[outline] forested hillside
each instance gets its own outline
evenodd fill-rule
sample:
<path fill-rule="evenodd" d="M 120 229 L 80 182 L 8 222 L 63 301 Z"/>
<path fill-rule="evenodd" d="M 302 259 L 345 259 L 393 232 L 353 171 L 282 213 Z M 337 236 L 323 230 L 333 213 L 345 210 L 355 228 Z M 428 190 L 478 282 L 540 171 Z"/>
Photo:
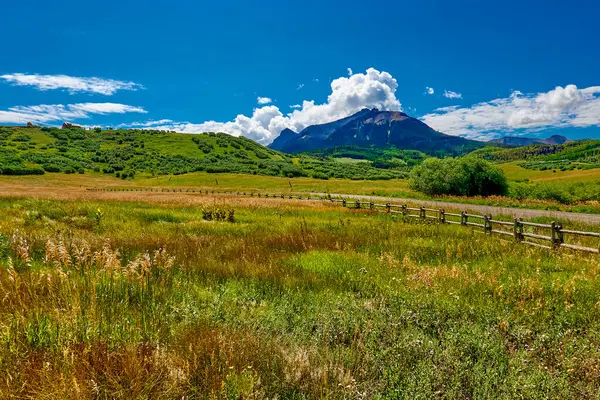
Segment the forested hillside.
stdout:
<path fill-rule="evenodd" d="M 305 155 L 289 155 L 264 147 L 249 139 L 220 133 L 194 134 L 180 134 L 161 131 L 143 130 L 100 129 L 88 130 L 76 126 L 64 128 L 14 127 L 0 127 L 0 173 L 7 175 L 43 174 L 48 172 L 61 173 L 84 173 L 92 171 L 110 174 L 126 179 L 141 173 L 154 175 L 177 174 L 200 171 L 215 173 L 220 172 L 230 172 L 290 177 L 307 176 L 322 179 L 335 178 L 358 179 L 387 179 L 405 177 L 408 169 L 408 165 L 402 164 L 384 168 L 374 168 L 370 162 L 358 163 L 341 163 L 330 158 Z"/>
<path fill-rule="evenodd" d="M 519 165 L 527 169 L 546 170 L 553 169 L 560 170 L 585 169 L 600 168 L 600 140 L 586 140 L 584 141 L 575 141 L 562 144 L 553 145 L 549 144 L 541 144 L 507 149 L 495 147 L 488 147 L 476 150 L 470 154 L 495 162 L 506 162 L 523 160 Z"/>

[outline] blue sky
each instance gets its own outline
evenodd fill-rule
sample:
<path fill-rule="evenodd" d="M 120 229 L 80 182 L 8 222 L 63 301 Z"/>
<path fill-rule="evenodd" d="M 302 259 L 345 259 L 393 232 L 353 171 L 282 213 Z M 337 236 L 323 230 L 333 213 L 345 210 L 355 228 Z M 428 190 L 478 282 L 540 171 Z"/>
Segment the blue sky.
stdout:
<path fill-rule="evenodd" d="M 161 2 L 155 1 L 51 2 L 35 0 L 27 2 L 9 1 L 1 7 L 0 34 L 3 39 L 0 66 L 0 124 L 32 122 L 58 126 L 65 120 L 85 125 L 151 127 L 188 132 L 220 130 L 270 143 L 285 126 L 298 131 L 306 126 L 346 116 L 364 107 L 400 109 L 446 133 L 482 139 L 505 135 L 546 136 L 559 133 L 571 138 L 600 137 L 600 23 L 600 2 L 516 1 L 493 2 L 475 1 L 382 1 L 377 3 L 316 1 L 290 2 L 275 1 Z"/>

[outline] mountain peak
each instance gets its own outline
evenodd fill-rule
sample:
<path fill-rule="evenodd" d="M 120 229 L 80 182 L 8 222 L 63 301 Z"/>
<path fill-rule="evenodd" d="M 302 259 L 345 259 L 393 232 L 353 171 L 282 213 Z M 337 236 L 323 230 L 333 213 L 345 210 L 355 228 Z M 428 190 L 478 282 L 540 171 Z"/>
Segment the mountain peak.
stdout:
<path fill-rule="evenodd" d="M 468 149 L 482 147 L 481 143 L 454 136 L 445 135 L 436 131 L 421 121 L 411 117 L 400 111 L 381 111 L 376 108 L 365 108 L 351 116 L 327 123 L 307 127 L 297 134 L 287 128 L 280 135 L 269 147 L 276 150 L 291 153 L 342 146 L 350 146 L 383 148 L 393 146 L 403 149 L 413 149 L 433 153 L 440 151 L 452 154 Z"/>
<path fill-rule="evenodd" d="M 282 148 L 283 147 L 287 146 L 288 142 L 293 142 L 299 136 L 299 134 L 288 128 L 283 129 L 280 134 L 271 144 L 270 147 L 274 149 Z"/>

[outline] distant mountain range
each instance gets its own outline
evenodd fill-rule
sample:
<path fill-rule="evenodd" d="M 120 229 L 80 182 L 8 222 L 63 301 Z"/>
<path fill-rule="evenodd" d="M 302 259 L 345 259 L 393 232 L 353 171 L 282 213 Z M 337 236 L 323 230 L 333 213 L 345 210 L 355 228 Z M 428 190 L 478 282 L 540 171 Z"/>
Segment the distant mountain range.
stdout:
<path fill-rule="evenodd" d="M 569 141 L 566 137 L 558 135 L 554 135 L 546 139 L 520 137 L 506 136 L 501 138 L 490 140 L 489 143 L 497 144 L 506 146 L 515 147 L 527 146 L 531 145 L 540 144 L 547 144 L 554 145 L 563 144 Z"/>
<path fill-rule="evenodd" d="M 297 133 L 289 129 L 284 129 L 269 147 L 276 150 L 288 153 L 293 153 L 344 146 L 371 147 L 382 148 L 395 146 L 400 149 L 418 150 L 430 154 L 441 154 L 456 155 L 465 153 L 484 146 L 485 143 L 454 136 L 444 134 L 435 130 L 419 120 L 401 112 L 387 111 L 381 111 L 377 109 L 364 109 L 348 117 L 328 123 L 310 126 Z"/>

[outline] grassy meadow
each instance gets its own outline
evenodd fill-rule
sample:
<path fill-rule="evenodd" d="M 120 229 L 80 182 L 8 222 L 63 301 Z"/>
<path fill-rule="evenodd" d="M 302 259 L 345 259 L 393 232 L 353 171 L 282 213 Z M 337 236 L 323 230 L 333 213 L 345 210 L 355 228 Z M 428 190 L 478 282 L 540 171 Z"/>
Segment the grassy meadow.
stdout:
<path fill-rule="evenodd" d="M 553 181 L 572 182 L 576 181 L 579 182 L 600 181 L 600 168 L 591 169 L 565 170 L 555 169 L 557 170 L 543 170 L 527 169 L 517 165 L 521 162 L 511 162 L 497 165 L 502 169 L 509 180 L 517 181 L 526 179 L 533 182 L 544 182 Z"/>
<path fill-rule="evenodd" d="M 600 390 L 600 288 L 598 256 L 566 252 L 554 253 L 486 236 L 470 229 L 402 220 L 388 215 L 352 211 L 324 202 L 158 193 L 89 193 L 57 187 L 42 194 L 0 198 L 0 366 L 0 398 L 82 399 L 86 398 L 163 399 L 340 399 L 521 398 L 534 399 L 595 398 Z M 206 221 L 203 216 L 205 210 L 235 210 L 234 222 Z"/>
<path fill-rule="evenodd" d="M 439 200 L 457 203 L 589 213 L 600 214 L 600 203 L 597 197 L 591 196 L 591 200 L 581 201 L 571 201 L 569 191 L 585 191 L 589 188 L 600 190 L 600 178 L 596 180 L 560 179 L 550 180 L 553 171 L 530 171 L 515 165 L 503 164 L 501 166 L 511 180 L 516 174 L 533 173 L 539 176 L 540 180 L 532 179 L 530 183 L 512 183 L 518 186 L 541 185 L 538 189 L 542 199 L 501 196 L 477 197 L 445 196 L 429 196 L 411 189 L 407 179 L 373 180 L 330 179 L 326 180 L 304 177 L 288 178 L 272 176 L 224 173 L 195 172 L 182 175 L 151 176 L 147 174 L 139 174 L 133 179 L 123 180 L 110 175 L 92 172 L 77 174 L 47 173 L 43 175 L 13 176 L 0 176 L 0 194 L 25 195 L 34 194 L 38 191 L 57 190 L 68 188 L 130 188 L 134 187 L 155 188 L 190 188 L 206 190 L 237 191 L 250 191 L 281 194 L 324 193 L 353 194 L 359 195 L 392 197 L 419 200 Z M 600 170 L 588 170 L 584 171 L 565 171 L 566 174 L 586 173 L 590 174 Z M 554 197 L 568 202 L 553 200 Z M 528 188 L 524 190 L 526 196 Z"/>

